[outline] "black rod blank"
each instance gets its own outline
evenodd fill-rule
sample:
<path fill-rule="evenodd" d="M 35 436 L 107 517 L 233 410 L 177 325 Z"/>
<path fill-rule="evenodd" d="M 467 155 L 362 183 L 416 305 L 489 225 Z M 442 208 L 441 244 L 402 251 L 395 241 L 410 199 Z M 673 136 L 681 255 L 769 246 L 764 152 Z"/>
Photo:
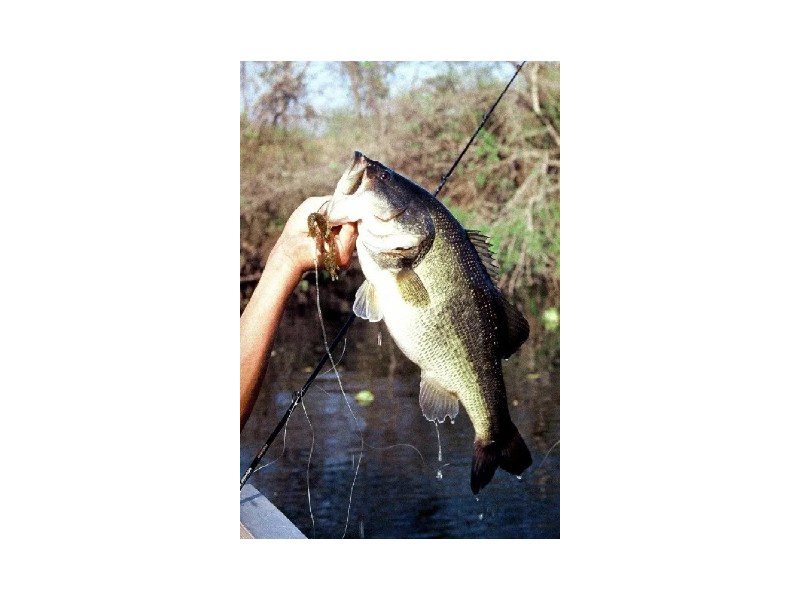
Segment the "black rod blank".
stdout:
<path fill-rule="evenodd" d="M 240 481 L 240 491 L 248 480 L 267 451 L 287 422 L 292 413 L 303 397 L 328 359 L 328 351 L 320 360 L 301 389 L 294 394 L 291 404 L 265 443 L 255 457 L 248 468 L 243 475 Z M 347 321 L 336 335 L 329 348 L 331 354 L 343 338 L 355 319 L 356 315 L 351 312 Z"/>

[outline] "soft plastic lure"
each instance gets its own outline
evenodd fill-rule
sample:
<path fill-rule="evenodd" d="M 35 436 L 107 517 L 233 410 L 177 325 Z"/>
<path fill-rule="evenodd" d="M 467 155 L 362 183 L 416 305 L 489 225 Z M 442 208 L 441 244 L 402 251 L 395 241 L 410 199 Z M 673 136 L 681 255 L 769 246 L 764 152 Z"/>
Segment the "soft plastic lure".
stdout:
<path fill-rule="evenodd" d="M 324 214 L 317 212 L 309 214 L 308 221 L 309 236 L 316 238 L 317 246 L 317 250 L 322 260 L 322 266 L 328 273 L 333 281 L 338 279 L 339 270 L 338 249 L 335 242 L 333 232 L 330 227 L 328 217 Z"/>

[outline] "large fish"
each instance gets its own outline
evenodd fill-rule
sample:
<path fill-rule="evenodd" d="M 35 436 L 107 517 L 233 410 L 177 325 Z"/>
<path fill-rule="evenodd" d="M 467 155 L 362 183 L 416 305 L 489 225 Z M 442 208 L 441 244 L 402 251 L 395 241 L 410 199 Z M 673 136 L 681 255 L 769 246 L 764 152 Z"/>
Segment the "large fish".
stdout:
<path fill-rule="evenodd" d="M 421 368 L 420 404 L 425 418 L 441 423 L 448 417 L 453 421 L 462 404 L 474 427 L 475 437 L 470 486 L 475 494 L 489 483 L 498 467 L 519 476 L 532 463 L 531 455 L 509 415 L 501 360 L 512 355 L 528 337 L 529 325 L 521 313 L 507 302 L 491 278 L 497 273 L 484 235 L 464 229 L 443 204 L 422 187 L 356 151 L 352 165 L 338 183 L 329 215 L 331 222 L 359 221 L 356 245 L 365 280 L 357 292 L 353 309 L 358 316 L 374 322 L 382 320 L 402 352 Z"/>

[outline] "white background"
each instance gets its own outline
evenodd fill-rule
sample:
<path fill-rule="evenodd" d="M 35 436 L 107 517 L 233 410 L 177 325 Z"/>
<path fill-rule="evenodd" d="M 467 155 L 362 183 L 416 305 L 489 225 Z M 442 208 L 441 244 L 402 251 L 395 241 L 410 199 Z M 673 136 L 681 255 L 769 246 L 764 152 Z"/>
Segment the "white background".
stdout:
<path fill-rule="evenodd" d="M 3 270 L 0 454 L 4 486 L 0 521 L 5 597 L 311 597 L 544 597 L 797 597 L 797 295 L 798 116 L 796 19 L 769 2 L 733 7 L 674 2 L 652 10 L 641 3 L 576 3 L 560 11 L 502 3 L 437 5 L 421 2 L 275 6 L 271 4 L 83 3 L 4 7 L 0 27 L 3 90 L 0 114 L 0 254 Z M 238 539 L 237 325 L 239 60 L 365 60 L 548 59 L 562 62 L 562 250 L 561 541 L 243 542 Z"/>

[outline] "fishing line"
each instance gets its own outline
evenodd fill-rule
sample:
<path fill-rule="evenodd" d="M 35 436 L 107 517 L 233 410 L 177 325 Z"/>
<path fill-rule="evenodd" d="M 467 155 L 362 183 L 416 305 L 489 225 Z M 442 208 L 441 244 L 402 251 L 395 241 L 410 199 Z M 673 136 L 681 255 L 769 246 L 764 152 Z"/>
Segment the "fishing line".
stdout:
<path fill-rule="evenodd" d="M 319 285 L 318 259 L 315 252 L 314 259 L 315 267 L 316 299 L 316 305 L 322 331 L 325 348 L 342 395 L 353 419 L 355 425 L 361 439 L 361 447 L 358 462 L 356 466 L 350 492 L 344 532 L 341 538 L 345 539 L 349 522 L 354 486 L 356 481 L 364 451 L 364 443 L 363 432 L 359 429 L 358 420 L 352 408 L 345 392 L 343 388 L 343 384 L 328 344 L 324 321 L 321 308 Z"/>
<path fill-rule="evenodd" d="M 355 472 L 351 484 L 345 526 L 342 539 L 345 539 L 349 524 L 349 519 L 351 510 L 353 493 L 363 456 L 365 447 L 378 451 L 387 450 L 398 447 L 408 447 L 413 449 L 420 457 L 427 467 L 427 462 L 420 450 L 411 444 L 403 443 L 396 444 L 385 447 L 374 447 L 366 443 L 363 434 L 358 426 L 357 418 L 347 398 L 346 394 L 342 391 L 347 406 L 354 420 L 361 439 L 361 448 L 359 454 L 358 462 L 355 466 Z M 330 398 L 333 396 L 318 384 L 315 386 Z M 310 486 L 309 489 L 309 510 L 310 508 Z M 361 537 L 363 537 L 363 521 L 362 524 Z M 339 380 L 340 385 L 341 387 L 341 380 Z M 352 454 L 353 460 L 355 455 Z M 305 407 L 303 403 L 304 411 Z"/>
<path fill-rule="evenodd" d="M 425 465 L 427 465 L 427 461 L 424 456 L 418 448 L 412 444 L 408 443 L 399 443 L 383 447 L 376 447 L 366 444 L 367 448 L 377 451 L 385 451 L 400 447 L 407 447 L 413 449 L 420 457 Z"/>
<path fill-rule="evenodd" d="M 542 460 L 539 464 L 534 471 L 537 471 L 544 463 L 552 451 L 556 446 L 560 444 L 560 440 L 557 440 L 551 447 L 547 452 Z"/>
<path fill-rule="evenodd" d="M 294 410 L 308 390 L 319 372 L 328 360 L 327 354 L 321 358 L 301 389 L 294 393 L 292 402 L 287 410 L 253 460 L 248 468 L 242 476 L 240 480 L 240 491 L 248 480 L 261 460 L 268 450 L 280 431 L 285 425 Z M 331 348 L 335 348 L 344 337 L 351 324 L 357 316 L 351 312 L 347 321 L 337 334 L 331 344 Z"/>
<path fill-rule="evenodd" d="M 312 521 L 312 536 L 316 539 L 315 525 L 315 521 L 312 509 L 310 487 L 310 466 L 314 448 L 315 440 L 314 429 L 304 403 L 301 399 L 301 406 L 308 422 L 311 432 L 312 438 L 307 465 L 306 477 L 307 483 L 307 492 L 309 513 Z"/>
<path fill-rule="evenodd" d="M 354 487 L 363 455 L 364 451 L 364 445 L 363 434 L 361 438 L 362 444 L 361 449 L 359 455 L 358 464 L 357 462 L 353 480 L 351 484 L 351 488 L 348 502 L 348 506 L 345 527 L 342 537 L 343 540 L 346 536 L 347 530 L 349 524 L 349 520 L 352 502 Z"/>
<path fill-rule="evenodd" d="M 326 343 L 326 355 L 321 358 L 316 367 L 300 390 L 295 392 L 292 403 L 267 440 L 240 479 L 240 491 L 248 480 L 280 431 L 286 424 L 292 412 L 300 402 L 329 357 L 332 365 L 334 360 L 330 356 L 332 350 L 336 348 L 356 318 L 356 314 L 351 311 L 348 319 L 337 334 L 330 346 Z M 489 110 L 484 116 L 481 122 L 449 170 L 443 177 L 433 196 L 437 197 L 447 180 L 453 172 L 480 131 L 524 65 L 526 61 L 522 61 L 508 83 Z M 363 435 L 362 437 L 362 456 L 363 454 Z M 336 193 L 331 201 L 335 199 Z"/>
<path fill-rule="evenodd" d="M 394 449 L 400 447 L 406 447 L 414 450 L 423 462 L 426 467 L 428 462 L 421 451 L 415 445 L 408 443 L 398 443 L 387 446 L 377 447 L 364 442 L 364 446 L 368 449 L 380 452 Z M 329 392 L 317 384 L 314 384 L 316 388 L 326 394 L 330 398 L 334 397 Z"/>
<path fill-rule="evenodd" d="M 253 471 L 253 475 L 254 474 L 263 469 L 273 464 L 283 457 L 286 447 L 286 438 L 288 430 L 288 420 L 287 423 L 287 427 L 285 427 L 283 433 L 284 433 L 283 438 L 283 447 L 280 455 L 271 461 L 265 464 L 260 466 Z"/>
<path fill-rule="evenodd" d="M 342 352 L 336 364 L 337 368 L 342 361 L 346 350 L 347 343 L 347 339 L 345 336 L 344 340 L 344 344 L 342 350 Z M 329 373 L 333 370 L 333 367 L 331 367 L 326 370 L 321 372 L 320 375 L 325 375 Z"/>

